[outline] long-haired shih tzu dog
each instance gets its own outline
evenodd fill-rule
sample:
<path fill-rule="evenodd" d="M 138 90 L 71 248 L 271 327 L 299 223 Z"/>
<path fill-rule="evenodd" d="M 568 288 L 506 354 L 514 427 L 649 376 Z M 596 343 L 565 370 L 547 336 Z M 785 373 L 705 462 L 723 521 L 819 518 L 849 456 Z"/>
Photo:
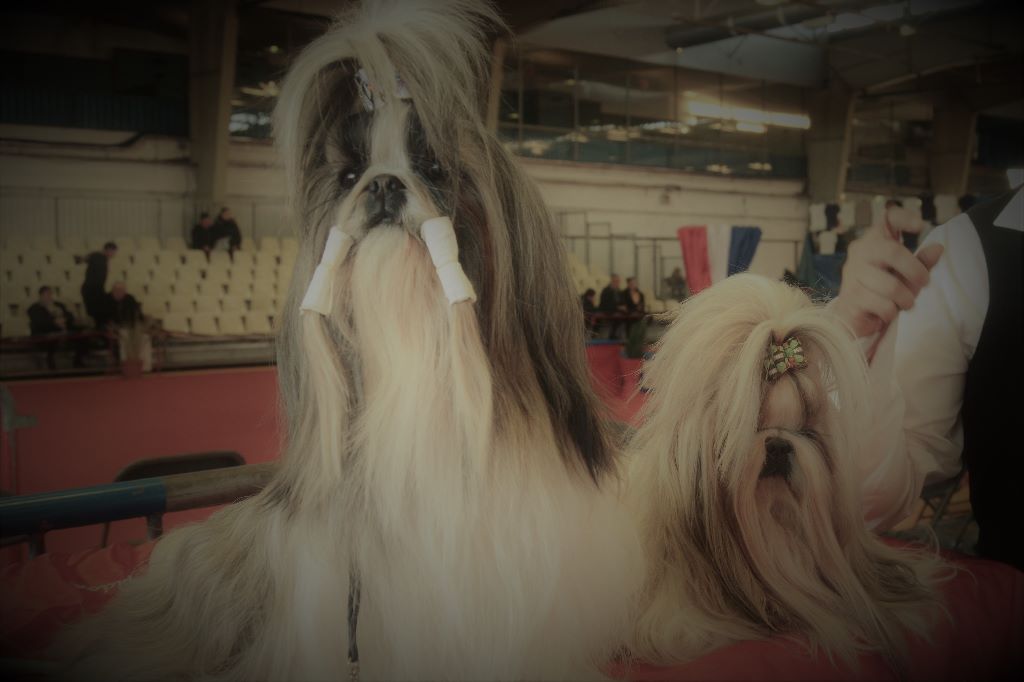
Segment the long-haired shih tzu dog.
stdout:
<path fill-rule="evenodd" d="M 536 189 L 482 119 L 488 73 L 487 35 L 504 27 L 490 5 L 466 0 L 416 3 L 404 0 L 357 5 L 297 57 L 286 79 L 276 113 L 276 130 L 300 227 L 300 251 L 282 325 L 279 370 L 289 441 L 279 474 L 265 491 L 159 541 L 145 574 L 127 583 L 105 611 L 79 628 L 79 648 L 70 676 L 128 679 L 336 679 L 347 674 L 356 652 L 364 679 L 576 679 L 600 675 L 599 667 L 625 638 L 635 593 L 643 579 L 639 538 L 620 505 L 614 452 L 589 384 L 580 316 L 559 237 Z"/>
<path fill-rule="evenodd" d="M 649 566 L 631 649 L 646 661 L 686 661 L 732 641 L 773 636 L 790 636 L 852 665 L 862 651 L 876 651 L 900 670 L 909 634 L 925 635 L 941 607 L 935 586 L 942 565 L 933 552 L 899 549 L 885 544 L 865 529 L 855 473 L 868 428 L 866 365 L 849 332 L 799 290 L 753 275 L 735 275 L 684 303 L 643 375 L 650 391 L 645 421 L 631 441 L 629 502 L 638 515 Z"/>

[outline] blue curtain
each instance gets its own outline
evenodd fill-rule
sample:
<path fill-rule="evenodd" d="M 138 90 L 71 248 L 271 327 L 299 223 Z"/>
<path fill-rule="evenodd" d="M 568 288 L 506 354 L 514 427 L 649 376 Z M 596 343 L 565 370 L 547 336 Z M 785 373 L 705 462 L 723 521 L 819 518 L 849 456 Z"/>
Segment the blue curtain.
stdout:
<path fill-rule="evenodd" d="M 727 276 L 746 271 L 752 261 L 763 232 L 757 227 L 735 226 L 731 230 Z"/>

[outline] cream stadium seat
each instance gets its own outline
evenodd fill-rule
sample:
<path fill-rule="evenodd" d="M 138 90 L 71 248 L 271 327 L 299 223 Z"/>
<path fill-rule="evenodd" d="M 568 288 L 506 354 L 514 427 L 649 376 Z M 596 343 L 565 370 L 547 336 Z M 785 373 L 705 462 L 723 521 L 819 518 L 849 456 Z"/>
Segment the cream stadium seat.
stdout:
<path fill-rule="evenodd" d="M 215 280 L 202 280 L 197 283 L 196 291 L 199 296 L 207 296 L 217 298 L 219 298 L 225 294 L 225 287 L 223 282 Z"/>
<path fill-rule="evenodd" d="M 175 267 L 179 267 L 182 263 L 182 255 L 180 251 L 164 249 L 155 250 L 157 264 L 162 266 Z"/>
<path fill-rule="evenodd" d="M 41 284 L 48 284 L 52 286 L 68 285 L 67 271 L 63 268 L 51 265 L 39 270 L 38 278 Z"/>
<path fill-rule="evenodd" d="M 264 294 L 257 296 L 254 294 L 251 300 L 251 312 L 257 312 L 264 313 L 269 315 L 275 311 L 274 296 Z"/>
<path fill-rule="evenodd" d="M 220 333 L 223 335 L 242 335 L 246 334 L 246 330 L 242 313 L 236 312 L 223 312 L 218 317 Z"/>
<path fill-rule="evenodd" d="M 52 251 L 57 249 L 57 243 L 55 237 L 51 235 L 35 235 L 30 238 L 31 247 L 35 250 L 42 251 Z"/>
<path fill-rule="evenodd" d="M 46 252 L 30 250 L 31 251 L 22 251 L 20 255 L 20 262 L 24 267 L 37 270 L 46 267 L 50 264 Z"/>
<path fill-rule="evenodd" d="M 253 298 L 263 297 L 274 298 L 277 296 L 277 290 L 273 282 L 264 280 L 255 280 L 253 286 Z"/>
<path fill-rule="evenodd" d="M 677 310 L 683 306 L 679 301 L 670 300 L 665 301 L 666 307 L 666 312 L 672 312 L 679 311 Z"/>
<path fill-rule="evenodd" d="M 662 313 L 666 311 L 666 301 L 658 299 L 654 299 L 652 300 L 647 300 L 646 303 L 648 312 L 653 314 Z"/>
<path fill-rule="evenodd" d="M 163 315 L 162 319 L 163 329 L 168 332 L 174 333 L 185 334 L 190 333 L 189 321 L 186 313 L 178 312 L 171 312 Z"/>
<path fill-rule="evenodd" d="M 177 277 L 177 271 L 180 266 L 180 264 L 160 262 L 156 264 L 152 270 L 154 279 L 161 279 L 170 281 L 174 281 Z"/>
<path fill-rule="evenodd" d="M 285 237 L 280 239 L 281 251 L 281 255 L 290 254 L 296 254 L 298 250 L 298 242 L 296 238 L 292 237 Z"/>
<path fill-rule="evenodd" d="M 21 337 L 30 335 L 30 327 L 29 320 L 26 314 L 19 314 L 3 318 L 3 330 L 2 335 L 5 337 Z"/>
<path fill-rule="evenodd" d="M 74 234 L 67 234 L 58 237 L 58 243 L 59 249 L 72 252 L 80 255 L 84 255 L 91 250 L 91 241 L 86 240 L 82 235 Z"/>
<path fill-rule="evenodd" d="M 205 280 L 213 282 L 218 282 L 223 285 L 225 283 L 230 280 L 230 270 L 226 268 L 221 268 L 218 266 L 210 266 L 205 273 Z"/>
<path fill-rule="evenodd" d="M 162 277 L 155 277 L 150 279 L 146 287 L 147 294 L 152 297 L 169 297 L 175 294 L 175 284 L 173 280 Z"/>
<path fill-rule="evenodd" d="M 113 263 L 110 269 L 112 272 L 118 270 L 118 266 L 124 267 L 125 276 L 142 281 L 147 281 L 152 277 L 153 263 Z"/>
<path fill-rule="evenodd" d="M 234 295 L 226 295 L 221 298 L 221 308 L 224 312 L 239 313 L 244 313 L 247 311 L 246 298 L 242 296 Z"/>
<path fill-rule="evenodd" d="M 218 313 L 221 309 L 219 296 L 202 295 L 202 294 L 195 297 L 195 309 L 197 313 Z"/>
<path fill-rule="evenodd" d="M 245 280 L 241 281 L 233 280 L 226 284 L 226 296 L 237 297 L 244 299 L 249 299 L 252 295 L 252 286 L 253 284 L 251 280 Z"/>
<path fill-rule="evenodd" d="M 232 259 L 232 269 L 243 269 L 247 268 L 251 270 L 254 264 L 256 256 L 258 252 L 248 251 L 236 251 Z"/>
<path fill-rule="evenodd" d="M 68 270 L 75 264 L 75 258 L 84 255 L 72 250 L 64 249 L 57 249 L 49 252 L 50 265 L 58 266 Z"/>
<path fill-rule="evenodd" d="M 184 265 L 194 269 L 205 270 L 208 266 L 208 261 L 204 252 L 200 250 L 187 250 L 182 252 L 183 260 Z"/>
<path fill-rule="evenodd" d="M 138 246 L 139 250 L 159 251 L 161 247 L 158 238 L 154 236 L 144 236 L 138 238 Z"/>
<path fill-rule="evenodd" d="M 170 300 L 174 296 L 157 294 L 157 295 L 150 294 L 147 298 L 147 313 L 158 317 L 162 317 L 168 313 Z"/>
<path fill-rule="evenodd" d="M 32 248 L 31 240 L 29 237 L 20 235 L 9 235 L 4 241 L 4 250 L 10 252 L 19 252 L 29 250 Z"/>
<path fill-rule="evenodd" d="M 280 240 L 276 237 L 268 236 L 260 238 L 259 243 L 259 252 L 269 254 L 278 254 L 281 250 L 281 245 Z"/>
<path fill-rule="evenodd" d="M 219 330 L 217 324 L 217 314 L 212 312 L 200 313 L 198 312 L 191 316 L 191 328 L 192 334 L 201 335 L 215 336 L 219 334 Z"/>
<path fill-rule="evenodd" d="M 269 313 L 265 312 L 257 312 L 255 311 L 245 316 L 245 321 L 246 331 L 251 334 L 269 335 L 273 333 L 273 329 L 270 323 Z"/>
<path fill-rule="evenodd" d="M 209 255 L 209 263 L 206 270 L 227 270 L 231 265 L 231 258 L 228 251 L 220 250 L 212 250 Z"/>
<path fill-rule="evenodd" d="M 261 251 L 256 253 L 254 263 L 255 269 L 257 270 L 276 269 L 278 262 L 278 257 L 276 253 Z"/>
<path fill-rule="evenodd" d="M 117 244 L 119 252 L 123 254 L 133 253 L 138 250 L 139 246 L 136 237 L 124 235 L 113 238 L 109 240 Z M 105 238 L 103 242 L 107 241 Z"/>
<path fill-rule="evenodd" d="M 163 249 L 169 251 L 184 252 L 188 250 L 188 248 L 184 238 L 177 236 L 172 237 L 165 237 L 163 240 Z"/>
<path fill-rule="evenodd" d="M 138 265 L 144 265 L 152 269 L 158 263 L 158 251 L 154 250 L 144 250 L 141 249 L 126 253 L 131 257 L 132 263 Z"/>
<path fill-rule="evenodd" d="M 192 296 L 182 295 L 180 292 L 173 297 L 169 297 L 167 301 L 169 313 L 174 313 L 191 314 L 195 310 Z"/>

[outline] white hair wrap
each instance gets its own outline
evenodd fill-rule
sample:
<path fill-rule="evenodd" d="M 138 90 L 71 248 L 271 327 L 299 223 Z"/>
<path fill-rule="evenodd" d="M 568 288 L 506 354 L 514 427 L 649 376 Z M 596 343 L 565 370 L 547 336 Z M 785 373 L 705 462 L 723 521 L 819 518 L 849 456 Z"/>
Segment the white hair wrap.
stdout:
<path fill-rule="evenodd" d="M 421 227 L 422 237 L 427 247 L 446 296 L 450 304 L 466 301 L 475 302 L 477 298 L 473 286 L 458 260 L 458 246 L 451 220 L 447 217 L 437 217 L 425 221 Z"/>
<path fill-rule="evenodd" d="M 335 278 L 337 265 L 344 260 L 353 242 L 352 237 L 343 231 L 337 226 L 333 226 L 330 230 L 321 259 L 315 270 L 300 307 L 302 311 L 313 311 L 325 316 L 330 313 L 333 296 L 333 285 Z"/>

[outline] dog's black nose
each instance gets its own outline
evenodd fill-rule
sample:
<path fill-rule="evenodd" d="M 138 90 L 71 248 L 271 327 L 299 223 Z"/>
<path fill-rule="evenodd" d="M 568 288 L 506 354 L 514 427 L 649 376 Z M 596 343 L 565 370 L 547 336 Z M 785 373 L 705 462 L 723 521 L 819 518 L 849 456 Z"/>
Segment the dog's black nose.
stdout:
<path fill-rule="evenodd" d="M 367 187 L 367 212 L 371 226 L 390 221 L 395 221 L 405 202 L 405 185 L 396 177 L 392 175 L 379 175 L 372 180 Z"/>
<path fill-rule="evenodd" d="M 775 476 L 788 476 L 791 470 L 791 457 L 793 453 L 793 446 L 787 439 L 776 437 L 768 437 L 765 442 L 765 461 L 760 476 L 764 477 Z"/>

